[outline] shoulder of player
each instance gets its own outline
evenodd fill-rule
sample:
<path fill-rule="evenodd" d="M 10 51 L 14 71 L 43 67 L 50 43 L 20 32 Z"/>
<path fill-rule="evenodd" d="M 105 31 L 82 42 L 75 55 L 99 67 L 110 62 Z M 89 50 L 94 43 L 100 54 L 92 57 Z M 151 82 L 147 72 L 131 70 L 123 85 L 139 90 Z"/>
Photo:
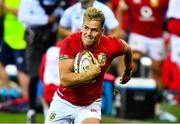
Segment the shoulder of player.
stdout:
<path fill-rule="evenodd" d="M 101 36 L 101 40 L 106 41 L 110 42 L 108 41 L 120 40 L 116 38 L 111 36 L 103 35 Z"/>
<path fill-rule="evenodd" d="M 79 44 L 81 40 L 81 34 L 83 33 L 79 32 L 76 32 L 71 34 L 62 41 L 64 42 L 63 45 L 68 45 L 68 47 L 74 47 L 78 45 L 76 44 Z"/>
<path fill-rule="evenodd" d="M 121 44 L 127 44 L 125 43 L 127 42 L 122 39 L 118 39 L 114 37 L 103 35 L 101 37 L 101 42 L 104 44 L 108 44 L 109 48 L 110 47 L 114 45 L 117 46 L 117 44 L 123 45 Z"/>
<path fill-rule="evenodd" d="M 79 39 L 77 40 L 81 39 L 82 32 L 75 32 L 71 34 L 68 36 L 68 37 L 74 40 L 75 39 Z"/>
<path fill-rule="evenodd" d="M 114 38 L 110 36 L 102 35 L 100 39 L 101 44 L 108 44 L 107 47 L 111 47 L 113 43 L 111 42 L 114 42 L 115 39 Z"/>

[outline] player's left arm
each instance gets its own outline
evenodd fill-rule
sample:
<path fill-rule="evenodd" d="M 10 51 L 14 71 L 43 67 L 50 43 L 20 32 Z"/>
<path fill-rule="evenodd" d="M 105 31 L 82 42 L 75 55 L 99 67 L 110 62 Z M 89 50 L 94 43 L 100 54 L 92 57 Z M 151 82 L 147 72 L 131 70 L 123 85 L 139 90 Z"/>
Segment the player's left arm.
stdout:
<path fill-rule="evenodd" d="M 124 62 L 125 68 L 124 72 L 122 76 L 121 83 L 123 84 L 127 83 L 130 79 L 132 75 L 132 51 L 129 45 L 124 41 L 122 41 L 124 46 Z"/>

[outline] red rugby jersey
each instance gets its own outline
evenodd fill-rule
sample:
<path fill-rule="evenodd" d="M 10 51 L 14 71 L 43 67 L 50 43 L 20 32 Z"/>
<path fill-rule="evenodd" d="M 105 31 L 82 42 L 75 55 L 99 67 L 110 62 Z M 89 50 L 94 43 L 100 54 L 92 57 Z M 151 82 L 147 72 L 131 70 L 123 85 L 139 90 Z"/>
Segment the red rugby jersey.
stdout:
<path fill-rule="evenodd" d="M 74 58 L 78 52 L 82 50 L 86 50 L 90 51 L 97 60 L 104 58 L 103 61 L 105 62 L 105 66 L 102 67 L 102 74 L 98 76 L 95 78 L 96 82 L 94 83 L 86 83 L 82 84 L 77 87 L 73 88 L 64 88 L 60 83 L 60 85 L 57 91 L 58 95 L 62 98 L 75 105 L 81 106 L 90 104 L 96 100 L 102 97 L 102 83 L 104 75 L 106 70 L 110 64 L 111 61 L 116 57 L 123 54 L 124 52 L 123 42 L 120 40 L 110 37 L 103 35 L 102 35 L 100 39 L 100 43 L 94 48 L 87 48 L 83 47 L 81 37 L 82 33 L 80 32 L 77 33 L 74 33 L 66 38 L 63 42 L 60 53 L 60 58 L 61 58 L 65 57 L 70 59 L 74 59 Z"/>
<path fill-rule="evenodd" d="M 168 28 L 169 32 L 174 34 L 180 37 L 180 19 L 172 18 L 170 20 L 169 18 L 168 24 Z"/>
<path fill-rule="evenodd" d="M 131 32 L 134 32 L 145 36 L 154 38 L 155 37 L 161 37 L 163 32 L 163 25 L 167 8 L 168 8 L 168 0 L 125 0 L 125 1 L 129 8 L 129 13 L 131 28 Z"/>

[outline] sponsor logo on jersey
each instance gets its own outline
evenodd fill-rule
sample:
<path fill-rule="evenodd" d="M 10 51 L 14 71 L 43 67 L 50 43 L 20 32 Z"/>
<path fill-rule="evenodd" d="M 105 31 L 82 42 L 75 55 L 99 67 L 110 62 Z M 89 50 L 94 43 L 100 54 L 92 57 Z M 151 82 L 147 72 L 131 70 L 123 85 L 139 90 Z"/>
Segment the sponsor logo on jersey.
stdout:
<path fill-rule="evenodd" d="M 153 12 L 152 8 L 151 8 L 148 6 L 142 6 L 140 10 L 141 17 L 140 15 L 139 20 L 142 21 L 155 21 L 155 17 L 153 16 Z"/>

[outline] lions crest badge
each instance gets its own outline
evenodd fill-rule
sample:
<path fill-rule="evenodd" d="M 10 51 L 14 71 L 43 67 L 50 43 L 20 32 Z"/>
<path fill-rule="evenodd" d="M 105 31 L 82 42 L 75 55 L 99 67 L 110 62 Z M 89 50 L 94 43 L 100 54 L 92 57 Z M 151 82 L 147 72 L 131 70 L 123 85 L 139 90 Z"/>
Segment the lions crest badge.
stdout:
<path fill-rule="evenodd" d="M 99 53 L 98 56 L 98 63 L 102 65 L 105 65 L 106 63 L 106 58 L 107 60 L 106 55 L 105 53 Z"/>
<path fill-rule="evenodd" d="M 55 112 L 51 112 L 49 116 L 49 121 L 51 121 L 55 119 L 56 115 L 56 113 Z"/>

